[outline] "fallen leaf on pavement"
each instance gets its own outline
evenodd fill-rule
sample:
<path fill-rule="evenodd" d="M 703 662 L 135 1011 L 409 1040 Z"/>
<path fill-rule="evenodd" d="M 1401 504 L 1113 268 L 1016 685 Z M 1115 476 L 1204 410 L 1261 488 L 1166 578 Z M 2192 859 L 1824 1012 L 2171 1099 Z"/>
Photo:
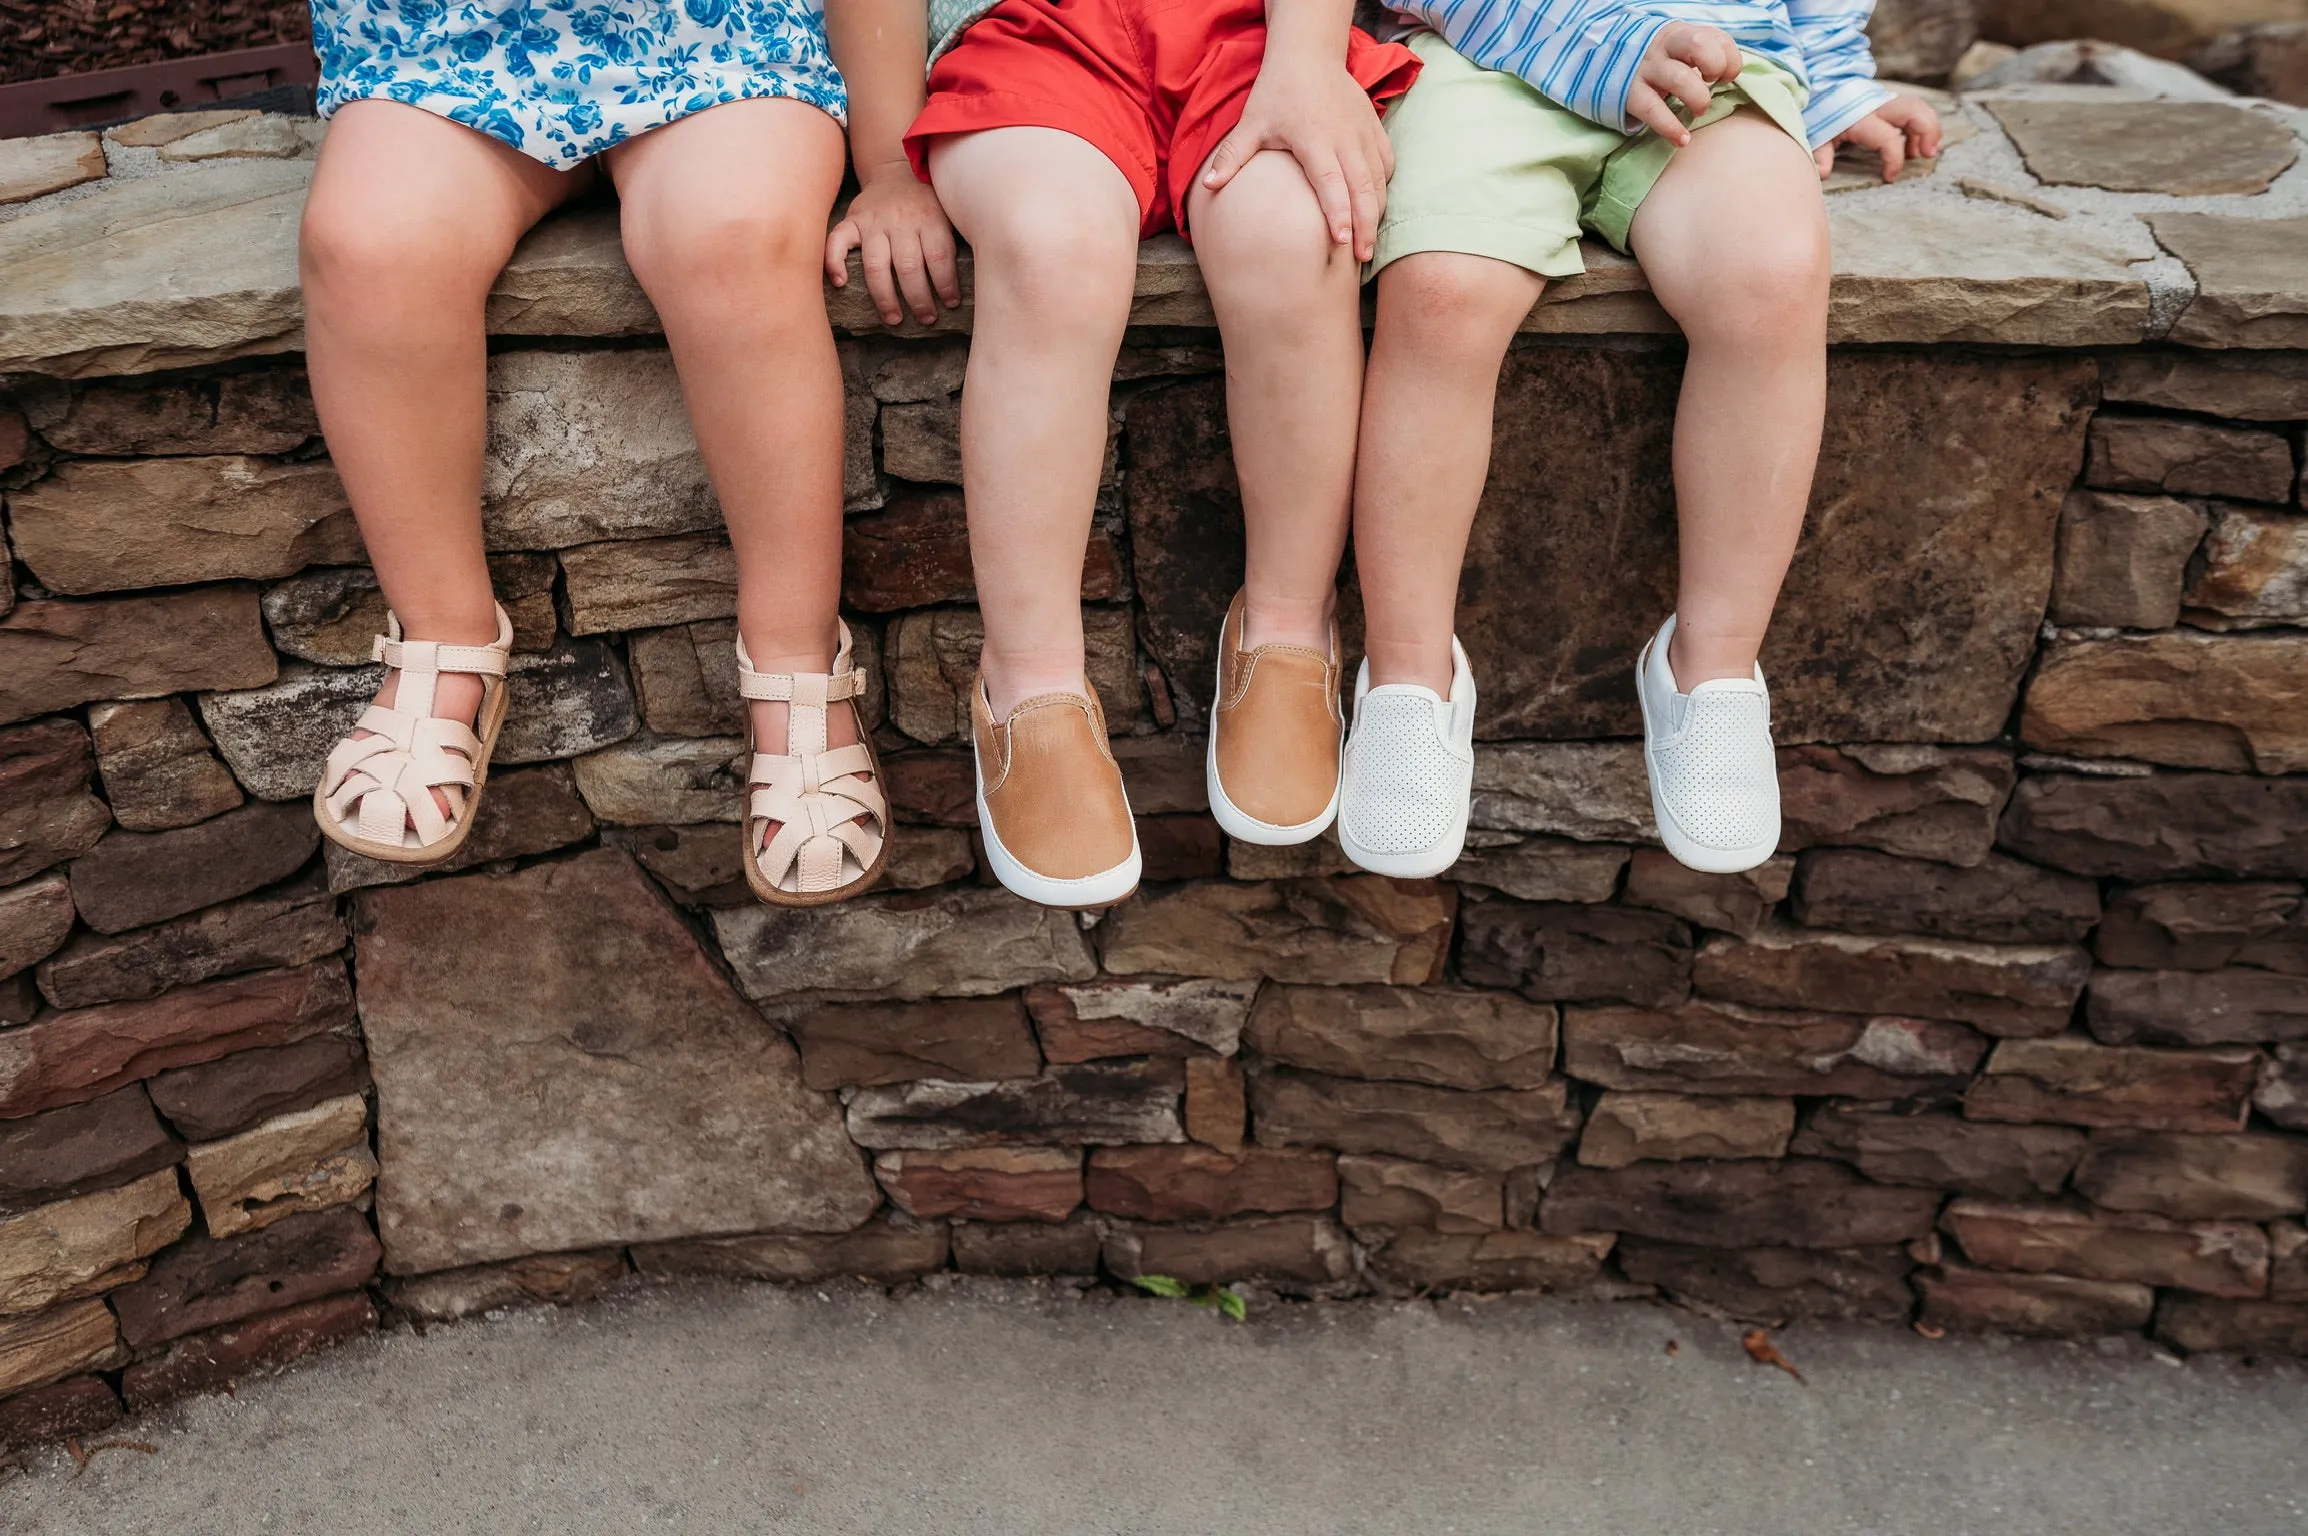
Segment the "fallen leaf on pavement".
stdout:
<path fill-rule="evenodd" d="M 1764 1329 L 1756 1328 L 1745 1333 L 1741 1341 L 1748 1355 L 1756 1362 L 1773 1366 L 1787 1373 L 1799 1382 L 1807 1385 L 1801 1371 L 1780 1352 Z"/>

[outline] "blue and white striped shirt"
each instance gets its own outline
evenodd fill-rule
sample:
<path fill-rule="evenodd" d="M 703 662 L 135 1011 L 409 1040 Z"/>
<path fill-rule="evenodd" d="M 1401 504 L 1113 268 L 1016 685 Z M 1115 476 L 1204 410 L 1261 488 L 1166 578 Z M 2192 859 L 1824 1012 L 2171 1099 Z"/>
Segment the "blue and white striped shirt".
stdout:
<path fill-rule="evenodd" d="M 1517 74 L 1550 99 L 1602 125 L 1631 131 L 1625 108 L 1643 55 L 1659 31 L 1676 21 L 1712 26 L 1730 35 L 1742 49 L 1790 70 L 1810 86 L 1804 121 L 1814 147 L 1826 142 L 1892 97 L 1877 81 L 1865 27 L 1875 0 L 1385 0 L 1391 11 L 1438 33 L 1459 52 L 1481 67 Z"/>

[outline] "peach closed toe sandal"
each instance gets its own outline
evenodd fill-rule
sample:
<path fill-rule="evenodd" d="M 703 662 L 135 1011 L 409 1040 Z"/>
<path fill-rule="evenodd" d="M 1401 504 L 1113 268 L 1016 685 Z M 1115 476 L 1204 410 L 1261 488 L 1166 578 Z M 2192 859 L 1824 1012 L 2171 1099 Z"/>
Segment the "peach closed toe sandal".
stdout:
<path fill-rule="evenodd" d="M 764 674 L 754 670 L 741 637 L 736 644 L 741 694 L 745 699 L 788 702 L 787 753 L 755 751 L 748 721 L 749 766 L 744 869 L 749 886 L 764 903 L 794 908 L 830 905 L 866 891 L 880 880 L 888 858 L 888 815 L 876 758 L 867 740 L 836 748 L 828 747 L 827 708 L 863 695 L 866 677 L 853 663 L 852 636 L 843 622 L 832 670 L 826 674 Z"/>
<path fill-rule="evenodd" d="M 1141 871 L 1140 848 L 1118 765 L 1110 752 L 1102 710 L 1093 691 L 1049 693 L 1025 699 L 1006 719 L 995 721 L 981 672 L 972 687 L 973 740 L 979 822 L 990 865 L 1002 885 L 1024 899 L 1049 907 L 1079 910 L 1103 908 L 1123 900 L 1136 889 Z"/>
<path fill-rule="evenodd" d="M 1228 836 L 1257 845 L 1280 846 L 1309 842 L 1330 826 L 1338 811 L 1344 722 L 1339 703 L 1339 639 L 1333 623 L 1327 654 L 1303 645 L 1273 644 L 1242 650 L 1244 598 L 1238 591 L 1222 624 L 1215 698 L 1207 751 L 1206 778 L 1212 814 Z"/>
<path fill-rule="evenodd" d="M 453 857 L 469 838 L 507 706 L 506 674 L 513 636 L 510 618 L 497 606 L 497 640 L 481 647 L 406 640 L 398 617 L 388 612 L 387 634 L 375 638 L 371 657 L 400 673 L 394 706 L 371 704 L 358 719 L 354 730 L 330 752 L 312 802 L 321 832 L 333 842 L 372 859 L 401 864 L 431 864 Z M 432 716 L 438 680 L 442 673 L 476 674 L 484 679 L 476 729 L 460 720 Z M 435 798 L 436 789 L 449 804 L 445 814 Z"/>

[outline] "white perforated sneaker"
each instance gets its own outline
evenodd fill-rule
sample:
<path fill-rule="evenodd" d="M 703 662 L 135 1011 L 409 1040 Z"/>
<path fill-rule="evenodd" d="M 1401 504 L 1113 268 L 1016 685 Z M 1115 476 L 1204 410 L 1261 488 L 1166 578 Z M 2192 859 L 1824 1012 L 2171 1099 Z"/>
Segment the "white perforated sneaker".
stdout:
<path fill-rule="evenodd" d="M 1637 683 L 1645 727 L 1645 758 L 1656 821 L 1666 850 L 1683 865 L 1702 872 L 1733 873 L 1760 866 L 1775 853 L 1780 835 L 1780 802 L 1767 689 L 1759 666 L 1751 678 L 1704 681 L 1687 694 L 1679 691 L 1667 656 L 1676 621 L 1671 615 L 1638 658 Z"/>
<path fill-rule="evenodd" d="M 1458 859 L 1466 837 L 1471 797 L 1476 689 L 1464 652 L 1453 638 L 1453 682 L 1448 700 L 1412 683 L 1370 686 L 1368 660 L 1360 666 L 1355 687 L 1352 724 L 1344 750 L 1337 828 L 1343 851 L 1361 869 L 1402 879 L 1439 876 Z"/>

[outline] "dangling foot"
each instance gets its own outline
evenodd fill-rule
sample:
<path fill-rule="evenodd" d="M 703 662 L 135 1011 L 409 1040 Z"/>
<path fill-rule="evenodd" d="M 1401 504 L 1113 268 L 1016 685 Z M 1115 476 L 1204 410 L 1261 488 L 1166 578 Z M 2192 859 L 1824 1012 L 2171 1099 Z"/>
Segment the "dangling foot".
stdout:
<path fill-rule="evenodd" d="M 862 893 L 878 882 L 888 861 L 888 811 L 872 746 L 861 738 L 853 701 L 864 693 L 865 676 L 853 663 L 851 637 L 844 623 L 830 673 L 763 673 L 755 671 L 741 637 L 736 643 L 741 693 L 751 704 L 748 727 L 750 758 L 745 826 L 745 871 L 750 887 L 763 902 L 791 908 L 829 905 Z M 783 752 L 767 751 L 762 742 L 771 729 L 784 738 Z M 843 723 L 835 740 L 832 706 L 838 704 Z M 781 707 L 785 719 L 779 722 L 765 705 Z"/>

